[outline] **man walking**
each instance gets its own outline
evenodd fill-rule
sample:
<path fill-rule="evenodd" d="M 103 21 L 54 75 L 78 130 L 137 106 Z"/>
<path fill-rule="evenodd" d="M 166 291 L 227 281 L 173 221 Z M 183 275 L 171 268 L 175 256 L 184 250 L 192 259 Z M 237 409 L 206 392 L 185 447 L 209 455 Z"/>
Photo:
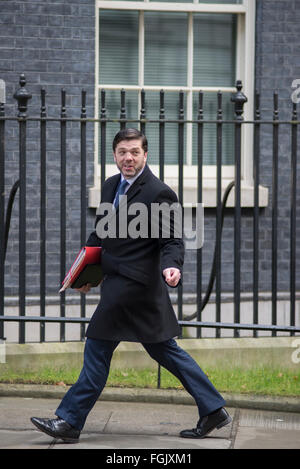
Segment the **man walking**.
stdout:
<path fill-rule="evenodd" d="M 147 164 L 148 149 L 146 137 L 134 128 L 119 131 L 113 142 L 114 159 L 120 173 L 106 180 L 102 189 L 101 202 L 96 220 L 96 230 L 92 232 L 87 242 L 87 246 L 102 246 L 102 267 L 105 277 L 101 286 L 101 298 L 87 329 L 83 368 L 77 381 L 65 395 L 56 411 L 57 419 L 49 419 L 33 417 L 31 421 L 39 429 L 52 437 L 75 443 L 78 439 L 87 417 L 105 386 L 113 353 L 120 341 L 140 342 L 151 357 L 177 377 L 195 400 L 199 413 L 199 420 L 196 428 L 181 431 L 180 436 L 187 438 L 202 438 L 216 428 L 220 428 L 231 422 L 231 418 L 223 407 L 226 403 L 194 360 L 178 346 L 174 338 L 179 335 L 180 329 L 168 293 L 167 286 L 176 287 L 180 281 L 184 257 L 184 247 L 182 239 L 175 234 L 174 219 L 171 223 L 169 236 L 151 237 L 151 226 L 147 232 L 149 236 L 133 237 L 120 232 L 122 223 L 117 216 L 120 212 L 125 213 L 122 204 L 126 200 L 126 222 L 128 227 L 132 220 L 134 204 L 143 204 L 150 211 L 152 204 L 177 204 L 176 194 L 165 184 L 153 175 Z M 102 204 L 113 203 L 114 207 L 116 236 L 107 236 L 100 228 L 104 215 L 101 210 Z M 85 294 L 91 289 L 89 284 L 78 290 Z M 151 225 L 150 216 L 143 223 Z"/>

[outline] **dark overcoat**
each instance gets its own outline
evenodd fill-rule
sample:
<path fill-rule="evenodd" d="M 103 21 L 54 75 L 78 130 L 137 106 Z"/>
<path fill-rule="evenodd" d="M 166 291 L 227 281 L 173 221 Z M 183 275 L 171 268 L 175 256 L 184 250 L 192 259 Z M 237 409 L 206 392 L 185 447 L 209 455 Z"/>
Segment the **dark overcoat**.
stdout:
<path fill-rule="evenodd" d="M 127 220 L 128 226 L 135 218 L 130 213 L 130 207 L 135 208 L 132 204 L 141 203 L 147 207 L 147 219 L 140 218 L 141 223 L 148 223 L 149 231 L 147 236 L 134 237 L 130 235 L 105 236 L 98 238 L 99 230 L 92 232 L 87 242 L 87 246 L 102 246 L 102 266 L 105 276 L 101 286 L 101 299 L 92 317 L 86 332 L 87 338 L 150 343 L 161 342 L 179 335 L 180 331 L 176 316 L 171 303 L 167 287 L 162 272 L 165 268 L 174 267 L 182 270 L 184 255 L 184 245 L 182 239 L 175 235 L 172 225 L 168 239 L 160 232 L 160 236 L 151 237 L 151 208 L 153 203 L 159 204 L 164 202 L 170 205 L 177 202 L 177 196 L 170 188 L 156 177 L 146 165 L 141 175 L 136 179 L 127 192 Z M 101 197 L 101 203 L 112 203 L 120 180 L 120 174 L 108 178 L 103 185 Z M 120 209 L 116 209 L 115 216 L 118 221 L 118 212 L 123 209 L 120 202 Z M 103 214 L 96 217 L 96 224 L 103 219 Z M 117 221 L 117 231 L 119 226 Z"/>

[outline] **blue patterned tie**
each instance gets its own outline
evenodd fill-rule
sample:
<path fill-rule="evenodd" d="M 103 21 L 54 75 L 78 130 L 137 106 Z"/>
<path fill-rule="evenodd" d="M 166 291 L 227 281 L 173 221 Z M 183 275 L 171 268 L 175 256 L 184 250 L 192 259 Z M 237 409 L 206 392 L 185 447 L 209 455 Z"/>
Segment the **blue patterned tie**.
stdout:
<path fill-rule="evenodd" d="M 119 204 L 119 199 L 121 194 L 122 196 L 125 192 L 127 185 L 129 184 L 127 180 L 124 179 L 120 185 L 119 186 L 116 195 L 114 203 L 115 208 L 117 208 Z"/>

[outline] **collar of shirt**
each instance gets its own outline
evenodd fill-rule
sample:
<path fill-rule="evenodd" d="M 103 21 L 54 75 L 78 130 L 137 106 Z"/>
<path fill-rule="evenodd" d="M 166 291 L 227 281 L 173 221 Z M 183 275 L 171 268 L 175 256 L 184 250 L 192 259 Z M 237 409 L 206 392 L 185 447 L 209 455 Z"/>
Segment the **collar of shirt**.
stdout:
<path fill-rule="evenodd" d="M 126 187 L 125 194 L 129 189 L 130 187 L 135 181 L 142 173 L 145 167 L 145 165 L 134 177 L 130 178 L 126 178 L 127 181 L 129 185 Z M 122 183 L 124 179 L 125 179 L 122 173 L 121 174 L 121 181 Z"/>

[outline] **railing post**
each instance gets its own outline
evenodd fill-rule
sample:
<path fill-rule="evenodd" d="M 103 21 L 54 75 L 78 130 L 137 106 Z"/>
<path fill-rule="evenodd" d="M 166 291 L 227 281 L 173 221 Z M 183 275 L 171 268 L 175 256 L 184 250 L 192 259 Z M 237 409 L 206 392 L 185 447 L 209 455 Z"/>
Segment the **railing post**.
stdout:
<path fill-rule="evenodd" d="M 258 325 L 258 296 L 259 274 L 259 202 L 260 162 L 260 117 L 261 119 L 260 110 L 260 95 L 256 90 L 255 103 L 255 115 L 254 136 L 254 144 L 253 167 L 254 189 L 254 200 L 253 223 L 253 323 Z M 253 329 L 253 336 L 257 338 L 257 331 Z"/>
<path fill-rule="evenodd" d="M 217 97 L 218 102 L 217 119 L 218 122 L 216 131 L 217 139 L 216 152 L 217 180 L 216 199 L 217 203 L 216 216 L 216 322 L 221 322 L 221 253 L 222 219 L 222 120 L 223 116 L 222 109 L 222 94 L 219 90 Z M 220 329 L 216 329 L 216 337 L 219 338 L 220 336 Z"/>
<path fill-rule="evenodd" d="M 240 323 L 240 283 L 241 261 L 241 255 L 240 251 L 241 243 L 241 131 L 244 109 L 244 105 L 248 100 L 246 96 L 242 93 L 242 83 L 239 79 L 236 84 L 237 92 L 232 95 L 231 100 L 234 104 L 235 116 L 235 205 L 234 228 L 234 323 Z M 239 337 L 239 331 L 235 329 L 234 334 L 235 337 Z"/>
<path fill-rule="evenodd" d="M 146 126 L 145 121 L 146 117 L 146 113 L 145 96 L 145 91 L 143 88 L 141 91 L 141 101 L 140 120 L 140 130 L 145 136 Z"/>
<path fill-rule="evenodd" d="M 20 88 L 15 92 L 14 97 L 17 101 L 18 105 L 19 131 L 19 172 L 20 184 L 19 207 L 19 287 L 19 312 L 20 316 L 25 316 L 26 277 L 26 129 L 27 107 L 28 100 L 33 96 L 25 89 L 26 82 L 25 75 L 21 73 L 19 82 Z M 21 322 L 19 325 L 19 343 L 25 343 L 25 322 Z"/>
<path fill-rule="evenodd" d="M 46 115 L 46 106 L 45 101 L 46 93 L 45 89 L 41 89 L 41 110 L 40 117 L 41 115 L 40 132 L 40 189 L 41 193 L 40 200 L 40 315 L 45 317 L 45 307 L 46 285 L 46 185 Z M 45 342 L 45 323 L 41 322 L 40 325 L 40 342 Z"/>
<path fill-rule="evenodd" d="M 125 91 L 123 88 L 121 91 L 121 101 L 120 118 L 121 122 L 120 123 L 120 130 L 124 130 L 126 127 L 126 121 L 125 123 L 126 117 L 126 98 Z"/>
<path fill-rule="evenodd" d="M 159 177 L 163 182 L 164 180 L 164 172 L 165 152 L 165 125 L 164 121 L 165 119 L 164 98 L 164 90 L 160 90 L 160 103 L 159 124 Z"/>
<path fill-rule="evenodd" d="M 66 271 L 66 116 L 67 118 L 66 109 L 66 93 L 63 88 L 61 91 L 61 116 L 60 123 L 61 155 L 60 170 L 61 168 L 60 191 L 60 244 L 61 248 L 60 257 L 60 272 L 61 282 L 62 284 Z M 62 292 L 60 298 L 60 316 L 65 318 L 65 292 Z M 65 324 L 63 321 L 60 325 L 60 341 L 65 342 Z"/>
<path fill-rule="evenodd" d="M 197 153 L 197 200 L 198 204 L 202 204 L 203 190 L 203 181 L 202 183 L 203 175 L 203 113 L 203 91 L 199 91 L 198 110 L 197 140 L 198 144 Z M 198 248 L 197 251 L 197 294 L 197 321 L 201 321 L 202 315 L 202 248 Z M 200 338 L 202 334 L 201 328 L 197 328 L 197 338 Z"/>
<path fill-rule="evenodd" d="M 179 95 L 179 113 L 178 136 L 178 163 L 179 167 L 178 170 L 178 199 L 179 203 L 183 208 L 183 176 L 184 154 L 184 96 L 184 92 L 180 90 Z M 180 283 L 177 288 L 178 292 L 178 319 L 182 321 L 183 311 L 183 290 L 182 283 Z M 182 334 L 180 334 L 181 339 Z"/>
<path fill-rule="evenodd" d="M 87 116 L 86 113 L 86 91 L 82 89 L 81 98 L 81 119 L 80 126 L 80 138 L 81 170 L 81 215 L 80 213 L 81 221 L 81 247 L 83 247 L 86 241 L 86 213 L 87 209 L 86 202 L 86 122 L 85 120 Z M 84 318 L 86 314 L 86 299 L 85 294 L 81 294 L 80 297 L 81 307 L 81 311 L 80 315 Z M 85 324 L 81 322 L 80 332 L 80 336 L 82 342 L 85 336 Z"/>
<path fill-rule="evenodd" d="M 105 181 L 106 173 L 105 169 L 106 163 L 106 107 L 105 100 L 106 96 L 106 92 L 103 88 L 101 91 L 101 110 L 100 117 L 101 121 L 100 126 L 101 141 L 100 142 L 100 156 L 101 178 L 101 191 Z"/>
<path fill-rule="evenodd" d="M 293 122 L 292 122 L 291 137 L 291 193 L 290 197 L 291 201 L 290 205 L 290 326 L 295 326 L 296 312 L 296 303 L 295 299 L 296 291 L 296 261 L 297 257 L 296 246 L 296 237 L 297 217 L 296 206 L 297 184 L 297 151 L 298 141 L 297 136 L 298 124 Z M 296 121 L 298 120 L 297 108 L 297 104 L 293 103 L 292 121 Z M 295 335 L 292 331 L 291 335 Z"/>
<path fill-rule="evenodd" d="M 163 182 L 164 180 L 164 169 L 165 149 L 165 126 L 164 122 L 163 122 L 165 118 L 164 99 L 164 90 L 160 90 L 160 102 L 159 125 L 159 177 Z M 159 390 L 161 386 L 161 368 L 160 364 L 158 364 L 157 387 Z"/>
<path fill-rule="evenodd" d="M 278 284 L 277 261 L 278 232 L 278 145 L 279 141 L 278 108 L 278 93 L 275 92 L 273 96 L 274 107 L 273 112 L 273 156 L 272 179 L 272 325 L 277 325 L 277 288 Z M 272 331 L 272 336 L 276 336 L 276 330 Z"/>
<path fill-rule="evenodd" d="M 4 234 L 5 228 L 5 180 L 4 176 L 5 172 L 5 119 L 0 120 L 0 315 L 4 315 L 4 272 L 5 250 L 5 238 Z M 0 117 L 5 117 L 5 84 L 4 80 L 0 80 Z M 4 338 L 4 325 L 3 321 L 0 321 L 0 340 Z"/>

